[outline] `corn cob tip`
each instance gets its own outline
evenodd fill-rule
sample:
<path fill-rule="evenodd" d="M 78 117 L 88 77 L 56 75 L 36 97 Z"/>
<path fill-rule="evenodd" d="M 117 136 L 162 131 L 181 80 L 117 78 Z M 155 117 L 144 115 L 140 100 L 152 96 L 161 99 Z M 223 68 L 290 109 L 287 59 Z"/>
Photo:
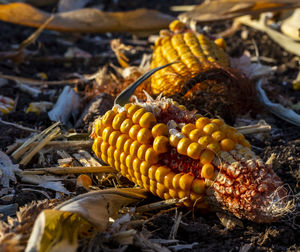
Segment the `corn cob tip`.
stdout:
<path fill-rule="evenodd" d="M 189 207 L 206 208 L 212 204 L 231 212 L 238 217 L 245 218 L 258 222 L 268 222 L 276 220 L 286 207 L 287 201 L 287 194 L 278 176 L 251 151 L 249 142 L 239 133 L 220 119 L 212 119 L 198 115 L 167 98 L 162 97 L 156 100 L 144 102 L 129 103 L 124 106 L 116 105 L 103 116 L 95 121 L 93 133 L 94 142 L 93 147 L 95 154 L 117 170 L 125 177 L 156 195 L 165 199 L 176 198 L 180 199 L 185 198 L 184 205 Z"/>

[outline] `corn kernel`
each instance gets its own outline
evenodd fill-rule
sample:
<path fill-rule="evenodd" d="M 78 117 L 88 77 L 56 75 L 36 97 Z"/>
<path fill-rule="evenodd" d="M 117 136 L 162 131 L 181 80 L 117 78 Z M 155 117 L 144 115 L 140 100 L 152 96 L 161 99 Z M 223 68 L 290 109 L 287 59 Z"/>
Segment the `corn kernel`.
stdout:
<path fill-rule="evenodd" d="M 171 189 L 169 188 L 173 188 L 172 182 L 175 175 L 175 173 L 173 172 L 169 172 L 169 173 L 165 175 L 163 184 L 164 184 L 165 187 Z"/>
<path fill-rule="evenodd" d="M 108 141 L 109 144 L 113 146 L 117 146 L 116 145 L 117 140 L 121 133 L 118 131 L 113 131 L 110 135 Z"/>
<path fill-rule="evenodd" d="M 193 130 L 195 129 L 195 125 L 191 123 L 184 125 L 181 130 L 181 131 L 184 135 L 189 136 L 189 133 Z"/>
<path fill-rule="evenodd" d="M 123 151 L 120 155 L 120 163 L 124 165 L 126 164 L 126 162 L 127 154 L 124 152 Z"/>
<path fill-rule="evenodd" d="M 130 150 L 131 144 L 135 141 L 131 139 L 127 139 L 124 144 L 123 149 L 126 154 L 129 154 L 130 152 Z"/>
<path fill-rule="evenodd" d="M 134 158 L 132 155 L 127 155 L 125 162 L 127 168 L 129 169 L 133 169 L 133 164 L 132 166 Z"/>
<path fill-rule="evenodd" d="M 220 141 L 226 137 L 224 133 L 221 131 L 219 130 L 212 133 L 212 139 L 219 142 Z"/>
<path fill-rule="evenodd" d="M 214 158 L 215 157 L 215 153 L 210 150 L 205 150 L 205 151 L 201 153 L 200 158 L 200 163 L 202 164 L 211 163 L 211 162 Z"/>
<path fill-rule="evenodd" d="M 101 151 L 102 154 L 103 152 L 106 156 L 107 150 L 108 149 L 110 145 L 106 142 L 102 142 L 100 147 Z"/>
<path fill-rule="evenodd" d="M 173 147 L 177 147 L 178 144 L 181 138 L 179 138 L 179 137 L 174 135 L 170 135 L 169 140 L 171 146 Z"/>
<path fill-rule="evenodd" d="M 112 132 L 114 131 L 112 127 L 107 127 L 103 130 L 102 135 L 102 137 L 103 141 L 108 142 L 109 137 Z"/>
<path fill-rule="evenodd" d="M 152 139 L 152 135 L 150 130 L 147 128 L 141 128 L 138 133 L 137 136 L 137 140 L 142 144 L 148 144 L 150 143 Z"/>
<path fill-rule="evenodd" d="M 206 164 L 204 164 L 201 170 L 201 177 L 208 179 L 211 179 L 214 175 L 214 168 L 212 164 L 208 163 Z"/>
<path fill-rule="evenodd" d="M 142 161 L 137 158 L 136 157 L 133 161 L 132 166 L 133 166 L 133 170 L 137 172 L 141 172 L 140 171 L 141 166 L 140 168 Z"/>
<path fill-rule="evenodd" d="M 159 156 L 157 152 L 155 152 L 153 148 L 149 148 L 146 150 L 145 157 L 145 161 L 146 161 L 150 164 L 154 164 L 158 162 L 159 158 Z"/>
<path fill-rule="evenodd" d="M 185 174 L 180 177 L 179 182 L 180 189 L 184 191 L 188 191 L 189 192 L 191 188 L 193 180 L 194 180 L 194 176 L 187 174 Z"/>
<path fill-rule="evenodd" d="M 157 137 L 158 136 L 167 136 L 168 134 L 168 129 L 166 125 L 167 124 L 162 123 L 158 123 L 160 124 L 157 124 L 153 127 L 151 131 L 153 138 Z"/>
<path fill-rule="evenodd" d="M 195 130 L 192 130 L 189 134 L 190 141 L 191 140 L 195 142 L 197 142 L 201 136 L 202 135 L 203 135 L 202 131 L 198 129 L 193 129 Z"/>
<path fill-rule="evenodd" d="M 202 148 L 206 148 L 208 144 L 209 144 L 214 141 L 212 140 L 211 136 L 203 136 L 199 138 L 198 142 L 201 146 Z"/>
<path fill-rule="evenodd" d="M 129 151 L 130 155 L 134 156 L 137 156 L 138 148 L 139 150 L 140 145 L 138 141 L 135 141 L 131 144 L 130 149 L 130 153 Z"/>
<path fill-rule="evenodd" d="M 112 124 L 112 122 L 116 114 L 113 110 L 110 110 L 108 111 L 103 115 L 102 120 L 102 124 L 105 126 L 111 126 Z"/>
<path fill-rule="evenodd" d="M 147 113 L 144 113 L 141 117 L 139 121 L 140 126 L 144 128 L 151 128 L 154 124 L 155 126 L 156 120 L 156 119 L 154 115 L 150 112 L 145 112 Z"/>
<path fill-rule="evenodd" d="M 140 119 L 143 115 L 144 113 L 145 115 L 146 111 L 144 108 L 142 108 L 138 109 L 134 114 L 133 113 L 132 120 L 134 124 L 138 124 Z"/>
<path fill-rule="evenodd" d="M 155 165 L 152 165 L 148 170 L 148 175 L 149 179 L 154 180 L 155 180 L 155 176 L 156 170 L 157 170 L 159 166 Z"/>
<path fill-rule="evenodd" d="M 210 119 L 206 117 L 199 117 L 201 118 L 197 119 L 196 124 L 195 124 L 197 129 L 198 129 L 202 130 L 206 124 L 207 125 L 209 122 L 210 124 Z"/>
<path fill-rule="evenodd" d="M 164 178 L 167 174 L 171 172 L 171 169 L 166 167 L 167 166 L 161 166 L 159 167 L 158 167 L 155 173 L 155 177 L 156 181 L 162 183 L 164 182 Z"/>
<path fill-rule="evenodd" d="M 234 149 L 235 145 L 235 142 L 232 140 L 228 138 L 226 138 L 222 140 L 220 144 L 221 145 L 221 149 L 225 151 L 232 151 L 230 150 Z"/>
<path fill-rule="evenodd" d="M 192 158 L 195 159 L 199 159 L 200 157 L 201 152 L 203 149 L 199 143 L 192 142 L 188 147 L 187 150 L 187 155 Z"/>
<path fill-rule="evenodd" d="M 180 188 L 179 181 L 182 175 L 181 173 L 177 173 L 179 174 L 175 174 L 174 178 L 173 176 L 172 184 L 173 188 L 177 189 L 178 191 Z"/>
<path fill-rule="evenodd" d="M 124 121 L 125 120 L 127 115 L 126 112 L 127 111 L 124 111 L 120 113 L 115 116 L 112 122 L 112 126 L 115 130 L 119 130 L 121 126 L 121 125 Z"/>
<path fill-rule="evenodd" d="M 128 134 L 131 127 L 132 127 L 133 123 L 128 117 L 127 119 L 125 119 L 122 123 L 120 127 L 120 131 L 123 133 Z"/>
<path fill-rule="evenodd" d="M 128 108 L 127 113 L 128 117 L 131 118 L 132 118 L 135 112 L 141 108 L 140 106 L 133 104 Z"/>
<path fill-rule="evenodd" d="M 169 144 L 169 141 L 167 137 L 165 136 L 159 136 L 155 137 L 155 138 L 153 142 L 153 149 L 158 153 L 163 153 L 167 152 Z"/>
<path fill-rule="evenodd" d="M 143 144 L 144 145 L 140 145 L 139 150 L 138 148 L 137 156 L 140 160 L 144 160 L 145 158 L 145 154 L 148 147 L 147 145 Z"/>
<path fill-rule="evenodd" d="M 177 147 L 177 151 L 178 153 L 183 155 L 187 155 L 187 150 L 189 146 L 192 142 L 187 138 L 182 138 L 178 143 Z"/>
<path fill-rule="evenodd" d="M 107 156 L 110 158 L 112 158 L 114 154 L 115 148 L 113 146 L 109 146 L 109 148 L 107 150 Z"/>
<path fill-rule="evenodd" d="M 205 181 L 203 180 L 198 179 L 194 179 L 191 186 L 192 192 L 196 193 L 197 194 L 203 194 L 205 190 Z"/>
<path fill-rule="evenodd" d="M 140 166 L 140 170 L 141 174 L 145 175 L 146 176 L 148 175 L 148 171 L 150 167 L 149 163 L 145 161 L 142 161 Z"/>
<path fill-rule="evenodd" d="M 221 149 L 221 147 L 219 143 L 217 142 L 213 142 L 207 145 L 207 149 L 208 149 L 214 152 L 214 153 L 218 153 Z"/>
<path fill-rule="evenodd" d="M 129 136 L 134 140 L 138 139 L 137 138 L 138 133 L 141 128 L 139 125 L 134 125 L 130 128 L 129 132 Z"/>
<path fill-rule="evenodd" d="M 122 152 L 121 150 L 115 149 L 114 154 L 114 159 L 119 162 L 120 162 L 120 156 Z"/>
<path fill-rule="evenodd" d="M 210 123 L 206 125 L 203 127 L 203 132 L 208 135 L 210 135 L 214 132 L 218 130 L 220 128 L 216 125 L 218 124 L 212 123 Z"/>
<path fill-rule="evenodd" d="M 123 150 L 125 142 L 128 140 L 128 135 L 124 134 L 122 134 L 117 138 L 116 147 L 117 149 L 121 151 L 122 150 Z"/>

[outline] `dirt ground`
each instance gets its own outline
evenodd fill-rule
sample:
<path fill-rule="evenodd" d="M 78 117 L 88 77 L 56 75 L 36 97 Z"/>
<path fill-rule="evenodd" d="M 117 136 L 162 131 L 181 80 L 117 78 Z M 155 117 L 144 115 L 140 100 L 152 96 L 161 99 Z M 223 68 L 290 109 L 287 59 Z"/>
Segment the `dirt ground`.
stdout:
<path fill-rule="evenodd" d="M 258 251 L 300 251 L 300 217 L 293 213 L 278 222 L 267 224 L 258 224 L 243 220 L 244 227 L 237 227 L 232 230 L 227 230 L 221 223 L 215 213 L 204 214 L 179 208 L 164 212 L 156 212 L 157 216 L 142 226 L 134 227 L 139 231 L 146 229 L 151 233 L 151 239 L 168 239 L 174 222 L 175 215 L 179 212 L 183 212 L 183 218 L 175 238 L 182 244 L 198 243 L 191 249 L 185 249 L 180 251 L 239 251 L 243 252 Z M 146 38 L 137 38 L 130 35 L 122 34 L 66 34 L 50 31 L 43 31 L 37 42 L 27 49 L 36 53 L 30 60 L 17 64 L 10 60 L 0 61 L 0 72 L 4 74 L 35 78 L 39 78 L 37 74 L 43 72 L 47 74 L 49 80 L 57 80 L 64 79 L 74 73 L 87 74 L 96 72 L 99 67 L 109 63 L 119 65 L 110 47 L 110 39 L 120 37 L 123 43 L 138 47 L 131 60 L 138 62 L 143 52 L 151 53 L 151 45 Z M 296 78 L 299 70 L 299 57 L 284 51 L 265 34 L 244 26 L 231 37 L 226 38 L 229 56 L 238 57 L 247 49 L 253 56 L 255 54 L 252 38 L 256 43 L 262 59 L 262 63 L 277 67 L 275 74 L 267 79 L 272 87 L 272 93 L 268 91 L 271 99 L 278 102 L 278 94 L 285 99 L 293 103 L 299 102 L 300 92 L 293 91 L 291 82 Z M 270 134 L 261 138 L 251 136 L 247 137 L 257 154 L 266 160 L 274 153 L 275 154 L 274 169 L 285 184 L 289 186 L 293 194 L 300 193 L 299 183 L 300 179 L 300 133 L 299 128 L 280 119 L 263 110 L 256 117 L 256 119 L 263 119 L 273 126 Z M 49 101 L 55 97 L 61 92 L 62 86 L 50 86 L 55 91 L 55 96 L 46 95 L 33 97 L 21 91 L 13 81 L 9 81 L 8 85 L 0 88 L 0 94 L 17 100 L 15 111 L 2 117 L 2 120 L 41 130 L 45 129 L 53 123 L 48 119 L 47 113 L 36 114 L 32 113 L 26 114 L 25 110 L 31 101 Z M 10 51 L 13 45 L 17 45 L 36 30 L 31 28 L 0 22 L 0 51 Z M 26 131 L 9 126 L 0 123 L 0 146 L 3 151 L 17 139 L 28 137 L 30 133 Z M 88 61 L 79 60 L 70 64 L 48 57 L 52 56 L 62 56 L 69 47 L 67 41 L 92 55 Z M 170 13 L 168 9 L 170 3 L 160 3 L 156 1 L 153 5 L 146 1 L 139 1 L 131 5 L 123 4 L 121 0 L 118 5 L 105 4 L 104 10 L 117 10 L 132 9 L 137 6 L 150 7 Z M 16 202 L 21 206 L 34 200 L 44 199 L 43 195 L 34 192 L 26 193 L 20 191 L 11 203 Z M 221 31 L 230 26 L 231 21 L 209 26 L 212 32 Z M 130 245 L 126 251 L 140 251 L 140 246 Z M 158 199 L 154 197 L 149 199 L 154 201 Z M 263 59 L 273 59 L 267 62 Z M 189 3 L 194 1 L 185 1 Z"/>

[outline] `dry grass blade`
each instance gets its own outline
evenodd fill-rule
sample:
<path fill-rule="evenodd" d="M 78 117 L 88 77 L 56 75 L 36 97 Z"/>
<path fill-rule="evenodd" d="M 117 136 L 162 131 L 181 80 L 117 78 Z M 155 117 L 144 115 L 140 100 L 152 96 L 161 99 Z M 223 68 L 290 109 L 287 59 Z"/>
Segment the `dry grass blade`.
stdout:
<path fill-rule="evenodd" d="M 76 166 L 74 167 L 55 167 L 39 168 L 27 170 L 23 172 L 22 171 L 22 175 L 43 175 L 49 173 L 60 175 L 65 174 L 71 174 L 90 173 L 98 173 L 102 172 L 107 173 L 112 173 L 117 171 L 113 168 L 109 166 L 88 166 L 84 167 L 80 166 Z"/>
<path fill-rule="evenodd" d="M 153 203 L 138 207 L 135 211 L 140 213 L 148 211 L 151 211 L 161 209 L 167 207 L 173 206 L 185 200 L 183 199 L 168 199 L 170 200 L 166 200 Z"/>
<path fill-rule="evenodd" d="M 0 117 L 0 123 L 7 125 L 12 126 L 25 131 L 33 132 L 37 132 L 37 130 L 29 128 L 24 126 L 9 122 L 3 121 Z"/>
<path fill-rule="evenodd" d="M 269 132 L 271 131 L 271 126 L 264 121 L 259 121 L 258 123 L 254 125 L 250 125 L 237 127 L 235 128 L 240 132 L 238 133 L 245 134 L 253 134 Z"/>

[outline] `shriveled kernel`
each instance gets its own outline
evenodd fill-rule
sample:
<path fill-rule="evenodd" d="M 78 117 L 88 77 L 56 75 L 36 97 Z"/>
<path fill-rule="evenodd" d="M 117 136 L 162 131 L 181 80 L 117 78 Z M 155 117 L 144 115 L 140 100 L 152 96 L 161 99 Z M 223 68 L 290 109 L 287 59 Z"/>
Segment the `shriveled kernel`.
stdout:
<path fill-rule="evenodd" d="M 210 136 L 203 136 L 199 138 L 198 143 L 203 147 L 201 148 L 206 148 L 208 144 L 212 143 L 213 141 L 212 137 Z"/>
<path fill-rule="evenodd" d="M 177 151 L 178 153 L 183 155 L 187 155 L 187 150 L 190 144 L 192 143 L 191 140 L 185 137 L 186 138 L 182 138 L 178 143 L 177 147 Z"/>
<path fill-rule="evenodd" d="M 219 129 L 218 125 L 214 123 L 210 123 L 206 125 L 203 127 L 203 132 L 208 135 L 212 135 L 211 134 Z"/>
<path fill-rule="evenodd" d="M 132 144 L 134 140 L 130 139 L 127 139 L 124 144 L 123 149 L 126 154 L 129 154 L 130 153 L 130 149 L 131 145 Z"/>
<path fill-rule="evenodd" d="M 140 172 L 140 168 L 142 161 L 137 158 L 136 157 L 133 161 L 132 166 L 133 166 L 133 170 L 137 172 Z"/>
<path fill-rule="evenodd" d="M 118 131 L 113 131 L 110 135 L 108 141 L 109 144 L 113 146 L 115 146 L 118 138 L 119 137 L 121 133 Z"/>
<path fill-rule="evenodd" d="M 211 136 L 213 140 L 218 141 L 218 142 L 225 138 L 226 136 L 222 131 L 218 130 L 218 131 L 213 132 Z"/>
<path fill-rule="evenodd" d="M 141 128 L 139 125 L 134 125 L 130 128 L 129 132 L 129 136 L 133 139 L 136 140 L 137 138 L 138 133 Z"/>
<path fill-rule="evenodd" d="M 153 142 L 153 149 L 158 153 L 163 153 L 167 152 L 169 144 L 169 139 L 165 136 L 159 136 L 155 137 L 155 138 Z"/>
<path fill-rule="evenodd" d="M 147 149 L 145 155 L 145 161 L 146 161 L 150 164 L 154 164 L 158 162 L 159 158 L 159 154 L 158 153 L 154 151 L 154 149 L 150 147 L 150 148 Z"/>
<path fill-rule="evenodd" d="M 156 170 L 157 170 L 159 166 L 155 165 L 152 165 L 148 170 L 148 175 L 151 180 L 155 180 L 155 176 Z"/>
<path fill-rule="evenodd" d="M 132 118 L 135 112 L 141 108 L 140 106 L 133 104 L 128 108 L 127 113 L 128 117 L 131 118 Z"/>
<path fill-rule="evenodd" d="M 199 117 L 201 118 L 197 119 L 196 124 L 195 124 L 197 129 L 198 129 L 202 130 L 204 126 L 208 124 L 209 122 L 210 124 L 210 119 L 206 117 Z"/>
<path fill-rule="evenodd" d="M 144 108 L 142 108 L 138 109 L 134 114 L 133 113 L 132 120 L 134 124 L 138 124 L 140 119 L 146 111 Z"/>
<path fill-rule="evenodd" d="M 214 175 L 214 168 L 212 164 L 208 163 L 206 164 L 204 164 L 201 170 L 201 177 L 208 179 L 211 179 Z"/>
<path fill-rule="evenodd" d="M 120 163 L 124 165 L 126 164 L 126 160 L 127 154 L 124 152 L 123 151 L 120 155 Z"/>
<path fill-rule="evenodd" d="M 201 153 L 200 158 L 200 163 L 202 164 L 211 163 L 211 162 L 214 158 L 215 157 L 215 153 L 210 150 L 205 150 L 205 151 Z"/>
<path fill-rule="evenodd" d="M 202 135 L 203 135 L 202 130 L 196 129 L 192 130 L 189 134 L 190 141 L 191 140 L 195 142 L 197 142 Z"/>
<path fill-rule="evenodd" d="M 112 122 L 112 126 L 115 130 L 119 130 L 121 126 L 121 125 L 124 121 L 125 120 L 127 115 L 126 111 L 124 111 L 120 113 L 115 116 Z"/>
<path fill-rule="evenodd" d="M 203 180 L 198 179 L 194 179 L 192 183 L 191 189 L 193 190 L 191 191 L 197 194 L 203 194 L 205 191 L 205 181 Z"/>
<path fill-rule="evenodd" d="M 179 173 L 177 174 L 173 177 L 172 184 L 173 188 L 177 189 L 178 191 L 180 188 L 179 181 L 182 175 L 183 174 Z"/>
<path fill-rule="evenodd" d="M 122 152 L 121 150 L 116 149 L 114 152 L 114 159 L 119 162 L 120 162 L 120 156 Z"/>
<path fill-rule="evenodd" d="M 111 126 L 112 124 L 112 122 L 116 114 L 117 113 L 112 110 L 110 110 L 106 112 L 102 117 L 102 124 L 105 126 Z"/>
<path fill-rule="evenodd" d="M 171 172 L 171 169 L 165 166 L 162 166 L 158 167 L 155 174 L 155 178 L 157 182 L 163 183 L 164 179 L 164 178 L 167 174 Z"/>
<path fill-rule="evenodd" d="M 107 156 L 110 158 L 112 158 L 114 154 L 115 148 L 112 146 L 110 146 L 107 150 Z"/>
<path fill-rule="evenodd" d="M 132 155 L 127 155 L 125 162 L 126 165 L 128 169 L 133 169 L 133 166 L 132 166 L 134 158 Z"/>
<path fill-rule="evenodd" d="M 220 127 L 223 125 L 224 125 L 224 121 L 221 119 L 216 118 L 218 119 L 213 119 L 212 118 L 211 123 L 214 123 Z"/>
<path fill-rule="evenodd" d="M 195 129 L 195 125 L 191 123 L 184 125 L 181 130 L 181 131 L 184 135 L 189 136 L 189 133 L 193 130 Z"/>
<path fill-rule="evenodd" d="M 154 138 L 158 136 L 168 136 L 168 129 L 166 124 L 162 123 L 159 123 L 154 126 L 153 126 L 151 131 L 152 135 Z"/>
<path fill-rule="evenodd" d="M 219 143 L 217 142 L 213 142 L 207 145 L 207 149 L 208 149 L 214 152 L 214 153 L 218 153 L 221 149 L 221 147 Z"/>
<path fill-rule="evenodd" d="M 101 151 L 102 154 L 103 152 L 106 156 L 107 150 L 108 149 L 110 145 L 106 142 L 102 142 L 100 147 Z"/>
<path fill-rule="evenodd" d="M 174 135 L 170 135 L 169 140 L 171 146 L 173 147 L 177 147 L 178 143 L 179 142 L 181 138 L 177 137 L 179 136 Z"/>
<path fill-rule="evenodd" d="M 116 148 L 121 151 L 122 150 L 123 150 L 125 142 L 128 140 L 128 135 L 124 134 L 123 134 L 119 136 L 116 143 Z"/>
<path fill-rule="evenodd" d="M 144 144 L 148 144 L 150 143 L 152 139 L 152 135 L 150 130 L 147 128 L 141 128 L 138 133 L 137 135 L 137 139 L 139 143 Z"/>
<path fill-rule="evenodd" d="M 140 145 L 139 150 L 138 148 L 137 156 L 140 160 L 144 160 L 145 158 L 145 154 L 148 147 L 147 145 L 143 144 L 144 145 Z"/>
<path fill-rule="evenodd" d="M 172 183 L 173 179 L 175 175 L 175 174 L 174 172 L 170 172 L 166 175 L 165 175 L 163 184 L 164 184 L 165 187 L 171 189 L 169 188 L 173 188 Z"/>
<path fill-rule="evenodd" d="M 144 128 L 150 128 L 154 126 L 156 122 L 156 119 L 152 112 L 147 112 L 145 113 L 141 116 L 141 117 L 139 121 L 140 126 Z"/>
<path fill-rule="evenodd" d="M 220 144 L 221 145 L 221 149 L 225 151 L 229 151 L 233 150 L 235 146 L 235 142 L 232 140 L 228 138 L 226 138 L 222 140 Z"/>
<path fill-rule="evenodd" d="M 144 176 L 148 175 L 148 171 L 150 167 L 149 163 L 145 161 L 142 161 L 140 166 L 140 170 L 141 174 L 146 175 Z"/>
<path fill-rule="evenodd" d="M 192 158 L 195 159 L 199 159 L 200 157 L 201 152 L 203 149 L 199 143 L 192 142 L 188 147 L 187 150 L 187 155 Z"/>
<path fill-rule="evenodd" d="M 138 148 L 139 150 L 140 145 L 138 141 L 135 141 L 131 144 L 130 149 L 130 153 L 129 151 L 130 155 L 134 156 L 137 156 Z"/>
<path fill-rule="evenodd" d="M 103 141 L 108 142 L 109 137 L 112 132 L 114 131 L 112 127 L 107 127 L 103 130 L 102 135 L 102 137 Z"/>
<path fill-rule="evenodd" d="M 189 174 L 185 174 L 181 176 L 179 180 L 179 185 L 181 189 L 181 190 L 186 191 L 190 191 L 192 185 L 193 179 L 194 181 L 194 176 L 193 176 Z"/>
<path fill-rule="evenodd" d="M 133 123 L 131 120 L 132 119 L 126 118 L 128 119 L 125 119 L 122 123 L 120 127 L 120 131 L 123 133 L 128 134 L 131 127 L 132 127 Z"/>

